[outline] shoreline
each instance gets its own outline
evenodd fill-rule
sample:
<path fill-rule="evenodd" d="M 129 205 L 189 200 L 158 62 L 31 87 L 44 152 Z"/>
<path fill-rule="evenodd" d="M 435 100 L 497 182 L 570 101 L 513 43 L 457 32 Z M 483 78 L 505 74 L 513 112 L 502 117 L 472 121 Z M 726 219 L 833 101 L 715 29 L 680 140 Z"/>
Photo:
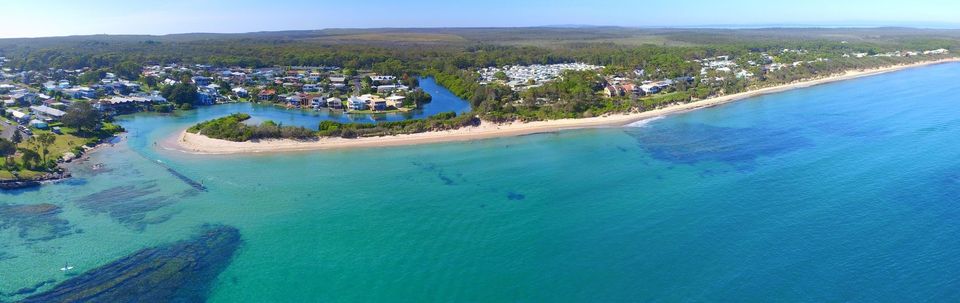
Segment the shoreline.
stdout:
<path fill-rule="evenodd" d="M 48 184 L 54 184 L 68 179 L 73 178 L 70 166 L 79 165 L 86 162 L 91 154 L 99 150 L 104 148 L 108 145 L 113 146 L 126 138 L 121 134 L 117 134 L 108 138 L 103 139 L 96 145 L 85 149 L 81 155 L 68 161 L 58 162 L 57 167 L 61 170 L 58 172 L 50 172 L 45 174 L 42 178 L 36 179 L 20 179 L 0 180 L 0 192 L 16 190 L 37 187 Z"/>
<path fill-rule="evenodd" d="M 279 139 L 258 141 L 236 142 L 211 138 L 183 131 L 163 141 L 162 148 L 192 154 L 214 154 L 270 153 L 355 148 L 385 147 L 466 141 L 552 132 L 563 130 L 606 127 L 619 127 L 639 121 L 704 108 L 712 107 L 753 97 L 835 82 L 870 76 L 919 67 L 948 63 L 960 62 L 960 58 L 944 59 L 897 65 L 874 69 L 849 71 L 821 78 L 757 89 L 750 91 L 695 101 L 637 113 L 607 115 L 599 117 L 499 124 L 483 121 L 479 126 L 467 127 L 461 129 L 410 134 L 352 139 L 336 138 L 324 138 L 308 141 L 300 141 Z"/>

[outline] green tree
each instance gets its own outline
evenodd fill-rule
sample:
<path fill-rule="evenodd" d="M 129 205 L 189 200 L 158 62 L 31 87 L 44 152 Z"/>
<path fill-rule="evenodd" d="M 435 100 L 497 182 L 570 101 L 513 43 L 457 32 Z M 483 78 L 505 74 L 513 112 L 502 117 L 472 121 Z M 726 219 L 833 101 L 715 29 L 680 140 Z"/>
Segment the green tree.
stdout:
<path fill-rule="evenodd" d="M 0 156 L 8 156 L 13 155 L 16 151 L 16 144 L 6 139 L 2 138 L 0 138 Z"/>
<path fill-rule="evenodd" d="M 188 83 L 179 83 L 174 85 L 165 86 L 161 91 L 162 96 L 170 102 L 177 104 L 182 108 L 186 103 L 191 105 L 195 103 L 197 98 L 197 87 Z"/>
<path fill-rule="evenodd" d="M 11 140 L 14 144 L 18 144 L 22 142 L 22 135 L 20 131 L 19 130 L 15 130 Z"/>
<path fill-rule="evenodd" d="M 0 138 L 0 157 L 3 157 L 5 160 L 5 168 L 9 170 L 14 170 L 15 164 L 12 157 L 16 152 L 16 144 L 11 141 L 7 140 L 3 138 Z"/>
<path fill-rule="evenodd" d="M 48 161 L 47 157 L 49 154 L 49 147 L 56 141 L 56 137 L 53 133 L 43 132 L 30 139 L 34 141 L 36 146 L 38 154 L 40 154 L 42 162 L 45 163 Z"/>
<path fill-rule="evenodd" d="M 134 61 L 125 61 L 116 65 L 112 69 L 116 75 L 122 79 L 131 80 L 138 79 L 142 71 L 142 67 Z"/>
<path fill-rule="evenodd" d="M 157 86 L 159 84 L 159 80 L 157 77 L 151 76 L 141 76 L 140 78 L 140 82 L 141 82 L 152 88 Z"/>
<path fill-rule="evenodd" d="M 71 104 L 62 119 L 63 125 L 76 128 L 78 132 L 82 133 L 84 129 L 91 129 L 99 124 L 99 114 L 88 101 L 78 101 Z"/>
<path fill-rule="evenodd" d="M 29 169 L 34 169 L 39 166 L 41 159 L 38 153 L 30 149 L 26 148 L 17 148 L 21 154 L 21 160 L 25 166 Z"/>
<path fill-rule="evenodd" d="M 102 70 L 96 70 L 85 72 L 79 75 L 77 81 L 82 84 L 94 84 L 98 82 L 105 77 L 106 71 Z"/>

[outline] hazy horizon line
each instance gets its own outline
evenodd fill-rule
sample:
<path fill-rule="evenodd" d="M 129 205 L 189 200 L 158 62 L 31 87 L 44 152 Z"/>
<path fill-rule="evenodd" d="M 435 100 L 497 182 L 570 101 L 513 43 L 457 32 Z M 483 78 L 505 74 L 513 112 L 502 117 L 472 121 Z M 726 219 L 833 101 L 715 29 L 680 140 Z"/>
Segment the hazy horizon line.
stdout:
<path fill-rule="evenodd" d="M 790 29 L 861 29 L 902 28 L 924 30 L 960 30 L 960 22 L 892 22 L 888 23 L 878 22 L 865 22 L 854 21 L 850 22 L 822 23 L 789 23 L 729 24 L 677 25 L 639 25 L 635 26 L 617 25 L 569 24 L 559 24 L 520 26 L 432 26 L 419 27 L 415 26 L 407 27 L 337 27 L 306 29 L 290 29 L 251 31 L 223 32 L 207 32 L 201 31 L 193 32 L 157 33 L 98 33 L 82 34 L 39 36 L 0 37 L 0 39 L 31 39 L 97 36 L 153 36 L 158 37 L 182 35 L 196 35 L 200 34 L 221 35 L 242 34 L 315 31 L 334 30 L 391 30 L 414 29 L 499 29 L 522 28 L 554 28 L 558 29 L 595 28 L 653 29 Z"/>

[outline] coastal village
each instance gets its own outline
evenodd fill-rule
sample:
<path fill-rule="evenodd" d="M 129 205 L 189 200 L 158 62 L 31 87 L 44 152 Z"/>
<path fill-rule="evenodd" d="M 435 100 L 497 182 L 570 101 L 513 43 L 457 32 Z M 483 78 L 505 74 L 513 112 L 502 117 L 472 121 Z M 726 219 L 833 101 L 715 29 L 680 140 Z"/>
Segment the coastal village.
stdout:
<path fill-rule="evenodd" d="M 62 145 L 54 154 L 57 162 L 71 161 L 96 144 L 92 139 L 75 136 L 76 129 L 65 126 L 63 120 L 74 103 L 82 101 L 90 104 L 106 122 L 113 115 L 145 111 L 167 112 L 201 106 L 235 102 L 255 102 L 289 109 L 335 111 L 351 114 L 371 114 L 413 110 L 430 100 L 430 96 L 418 88 L 418 78 L 406 74 L 394 75 L 380 74 L 370 71 L 345 69 L 333 66 L 294 66 L 258 68 L 225 67 L 199 64 L 157 64 L 142 66 L 124 76 L 115 72 L 88 68 L 76 69 L 20 70 L 6 65 L 8 58 L 0 57 L 0 102 L 3 114 L 0 120 L 0 138 L 17 142 L 26 142 L 39 133 L 51 133 L 58 141 L 52 145 Z M 629 72 L 608 72 L 603 66 L 577 62 L 542 65 L 512 65 L 500 67 L 491 66 L 476 70 L 480 85 L 501 84 L 517 92 L 535 89 L 563 77 L 566 72 L 594 72 L 604 80 L 596 94 L 604 98 L 630 98 L 644 100 L 669 99 L 681 92 L 695 86 L 725 85 L 774 76 L 788 70 L 829 62 L 830 58 L 816 56 L 802 49 L 784 49 L 774 52 L 758 52 L 742 56 L 722 55 L 690 60 L 685 63 L 698 67 L 693 73 L 666 78 L 657 66 L 639 66 Z M 946 49 L 906 50 L 881 53 L 845 53 L 840 58 L 893 57 L 933 57 L 950 54 Z M 0 179 L 18 178 L 41 175 L 36 173 L 14 176 L 4 172 Z M 686 100 L 710 97 L 693 95 Z"/>
<path fill-rule="evenodd" d="M 687 87 L 695 81 L 704 84 L 721 84 L 726 82 L 751 79 L 765 76 L 793 68 L 825 62 L 830 62 L 829 58 L 810 56 L 808 51 L 799 49 L 783 49 L 776 52 L 758 52 L 739 58 L 728 55 L 723 55 L 687 61 L 699 65 L 699 73 L 670 78 L 655 78 L 643 68 L 638 68 L 629 73 L 616 73 L 603 75 L 605 83 L 601 92 L 605 97 L 613 98 L 620 97 L 630 97 L 637 98 L 675 91 L 675 86 L 682 83 Z M 571 63 L 544 65 L 490 67 L 482 68 L 477 71 L 481 85 L 496 83 L 505 85 L 516 91 L 521 91 L 542 86 L 545 83 L 561 78 L 565 71 L 596 71 L 600 73 L 605 67 L 576 62 Z M 932 50 L 900 51 L 870 54 L 866 53 L 845 53 L 842 58 L 935 56 L 949 54 L 949 50 L 940 48 Z M 809 60 L 792 60 L 789 58 L 809 58 Z"/>
<path fill-rule="evenodd" d="M 70 162 L 97 144 L 102 137 L 96 140 L 78 135 L 76 129 L 65 125 L 63 120 L 72 106 L 79 102 L 90 105 L 105 122 L 115 115 L 145 111 L 166 112 L 200 106 L 236 102 L 254 102 L 298 110 L 327 110 L 353 114 L 371 114 L 413 110 L 430 100 L 430 96 L 418 88 L 418 79 L 408 76 L 381 75 L 367 71 L 345 71 L 337 67 L 226 68 L 203 65 L 144 65 L 136 78 L 86 68 L 74 70 L 18 70 L 4 65 L 10 59 L 0 56 L 0 138 L 34 149 L 40 154 L 45 150 L 56 157 L 50 162 Z M 39 179 L 60 178 L 60 173 L 44 173 L 43 167 L 53 167 L 40 162 L 15 169 L 24 152 L 16 152 L 17 157 L 5 157 L 3 165 L 6 169 L 0 170 L 0 181 L 10 179 Z M 56 141 L 49 144 L 55 149 L 39 146 L 33 138 L 40 134 L 53 134 Z"/>

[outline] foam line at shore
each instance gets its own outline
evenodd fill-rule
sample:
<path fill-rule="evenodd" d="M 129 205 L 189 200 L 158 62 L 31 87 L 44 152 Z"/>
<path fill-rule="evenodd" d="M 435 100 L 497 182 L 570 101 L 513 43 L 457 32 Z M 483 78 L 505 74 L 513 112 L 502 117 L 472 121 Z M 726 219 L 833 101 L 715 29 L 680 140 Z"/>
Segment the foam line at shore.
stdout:
<path fill-rule="evenodd" d="M 309 141 L 281 140 L 268 140 L 244 142 L 235 142 L 210 138 L 182 131 L 164 142 L 163 148 L 194 154 L 228 154 L 285 152 L 353 148 L 383 147 L 463 141 L 515 136 L 572 129 L 604 127 L 620 127 L 639 121 L 661 117 L 671 114 L 715 106 L 757 96 L 880 74 L 911 68 L 945 63 L 960 62 L 960 58 L 947 59 L 856 71 L 850 71 L 822 78 L 763 88 L 741 93 L 723 96 L 671 106 L 660 109 L 636 113 L 610 115 L 599 117 L 576 119 L 566 119 L 521 123 L 497 124 L 484 121 L 478 126 L 452 130 L 402 135 L 354 139 L 332 138 L 325 138 Z"/>

